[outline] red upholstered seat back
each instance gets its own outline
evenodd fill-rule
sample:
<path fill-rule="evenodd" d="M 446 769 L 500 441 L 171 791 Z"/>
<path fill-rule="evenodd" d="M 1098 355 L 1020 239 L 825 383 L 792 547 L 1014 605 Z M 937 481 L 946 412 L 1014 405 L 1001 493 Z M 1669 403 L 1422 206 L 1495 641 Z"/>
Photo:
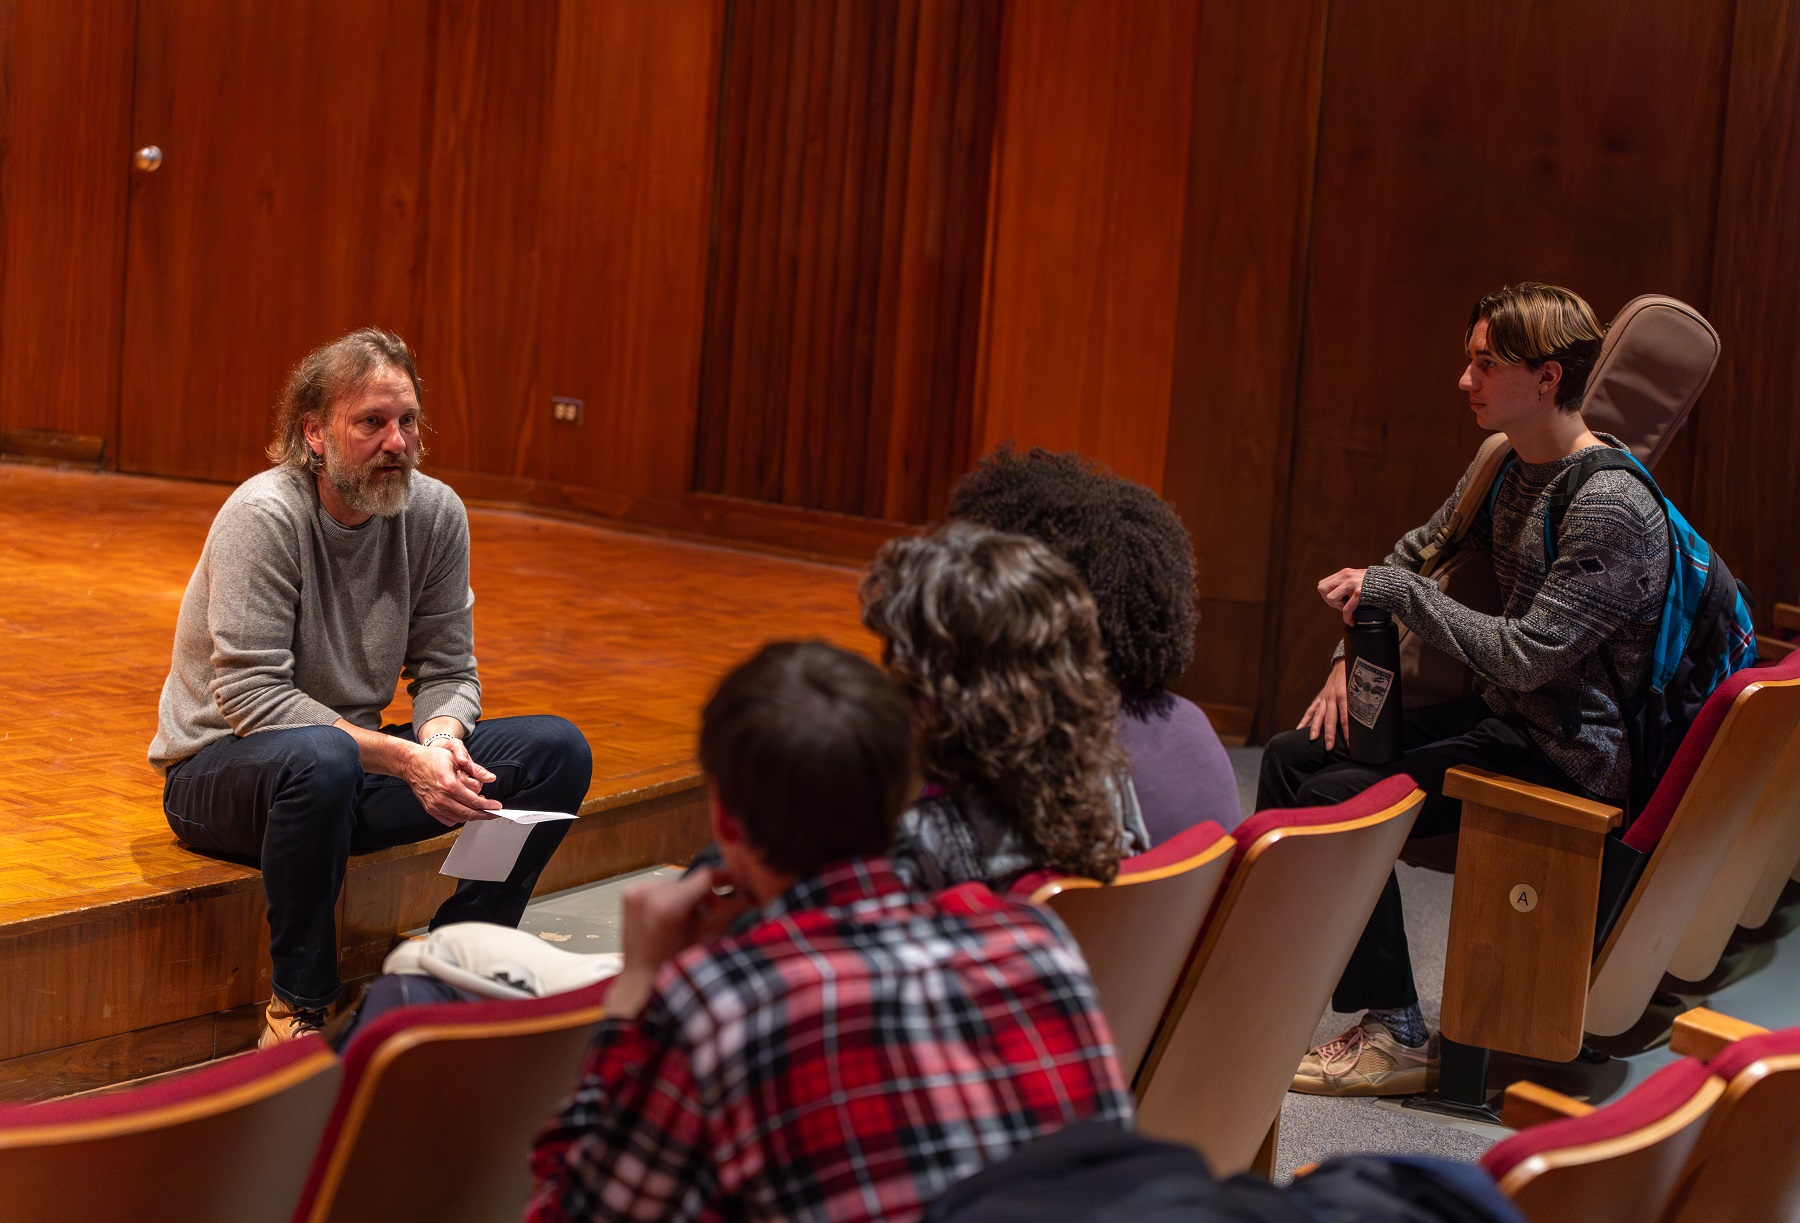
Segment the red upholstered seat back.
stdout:
<path fill-rule="evenodd" d="M 1410 776 L 1400 774 L 1382 780 L 1353 798 L 1341 804 L 1302 808 L 1273 808 L 1256 813 L 1234 829 L 1232 835 L 1237 845 L 1233 858 L 1234 870 L 1253 846 L 1271 831 L 1347 822 L 1387 809 L 1402 799 L 1417 786 Z"/>
<path fill-rule="evenodd" d="M 1770 665 L 1747 668 L 1732 675 L 1710 696 L 1687 733 L 1649 802 L 1625 834 L 1625 843 L 1642 852 L 1651 852 L 1661 839 L 1706 756 L 1713 746 L 1720 728 L 1737 697 L 1751 684 L 1800 677 L 1800 650 Z"/>
<path fill-rule="evenodd" d="M 1658 1070 L 1626 1095 L 1586 1115 L 1533 1126 L 1495 1144 L 1481 1157 L 1480 1164 L 1498 1182 L 1528 1159 L 1547 1152 L 1564 1150 L 1622 1137 L 1668 1116 L 1692 1098 L 1712 1072 L 1698 1058 L 1686 1058 Z"/>
<path fill-rule="evenodd" d="M 1606 1037 L 1621 1034 L 1637 1022 L 1710 893 L 1800 721 L 1800 657 L 1791 656 L 1773 666 L 1748 669 L 1730 678 L 1707 702 L 1652 801 L 1625 839 L 1652 853 L 1621 914 L 1594 961 L 1584 1022 L 1586 1032 Z"/>
<path fill-rule="evenodd" d="M 1685 1175 L 1673 1194 L 1668 1223 L 1715 1223 L 1719 1220 L 1800 1218 L 1800 1091 L 1800 1027 L 1750 1036 L 1726 1047 L 1711 1059 L 1707 1068 L 1725 1084 L 1724 1094 L 1714 1109 Z"/>
<path fill-rule="evenodd" d="M 1660 1069 L 1627 1095 L 1583 1117 L 1555 1121 L 1527 1129 L 1489 1149 L 1480 1163 L 1534 1223 L 1630 1223 L 1657 1219 L 1705 1125 L 1707 1111 L 1723 1090 L 1723 1083 L 1698 1059 L 1688 1058 Z"/>
<path fill-rule="evenodd" d="M 1233 842 L 1217 824 L 1206 821 L 1185 830 L 1147 852 L 1124 860 L 1112 885 L 1100 886 L 1090 879 L 1035 872 L 1015 882 L 1008 894 L 1048 905 L 1067 925 L 1087 959 L 1123 1072 L 1128 1082 L 1135 1074 L 1194 949 L 1228 868 Z"/>
<path fill-rule="evenodd" d="M 1729 1083 L 1758 1062 L 1773 1058 L 1800 1056 L 1800 1026 L 1776 1031 L 1761 1033 L 1733 1042 L 1711 1059 L 1709 1066 L 1712 1072 Z"/>
<path fill-rule="evenodd" d="M 1334 806 L 1262 812 L 1235 829 L 1232 873 L 1138 1079 L 1139 1128 L 1147 1134 L 1196 1146 L 1220 1176 L 1248 1169 L 1285 1096 L 1293 1072 L 1390 872 L 1424 797 L 1408 776 L 1383 780 L 1349 801 Z"/>
<path fill-rule="evenodd" d="M 358 1033 L 344 1053 L 344 1081 L 294 1219 L 336 1222 L 428 1217 L 438 1223 L 519 1216 L 529 1191 L 527 1162 L 531 1140 L 570 1089 L 612 979 L 578 991 L 533 1000 L 435 1004 L 398 1008 L 379 1017 Z"/>
<path fill-rule="evenodd" d="M 1212 821 L 1202 821 L 1183 830 L 1174 836 L 1145 852 L 1120 860 L 1119 877 L 1135 877 L 1162 870 L 1191 859 L 1227 835 L 1219 825 Z M 1041 869 L 1028 872 L 1015 880 L 1004 890 L 1009 896 L 1028 899 L 1047 885 L 1057 881 L 1080 880 L 1080 876 L 1069 876 L 1056 871 Z"/>
<path fill-rule="evenodd" d="M 0 1193 L 5 1217 L 46 1221 L 171 1217 L 165 1208 L 177 1203 L 180 1217 L 200 1223 L 288 1219 L 298 1198 L 340 1077 L 339 1062 L 321 1038 L 309 1037 L 262 1051 L 235 1056 L 137 1088 L 38 1105 L 0 1106 Z"/>

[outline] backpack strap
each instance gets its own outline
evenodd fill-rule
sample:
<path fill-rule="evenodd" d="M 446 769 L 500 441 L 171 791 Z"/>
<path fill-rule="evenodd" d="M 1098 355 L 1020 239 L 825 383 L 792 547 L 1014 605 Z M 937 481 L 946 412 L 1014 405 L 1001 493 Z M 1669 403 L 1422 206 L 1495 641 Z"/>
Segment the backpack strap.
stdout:
<path fill-rule="evenodd" d="M 1494 492 L 1498 487 L 1498 475 L 1512 457 L 1512 446 L 1504 434 L 1493 434 L 1482 443 L 1471 466 L 1469 477 L 1457 502 L 1447 520 L 1421 550 L 1419 574 L 1429 577 L 1440 562 L 1467 533 L 1482 508 L 1491 507 Z"/>
<path fill-rule="evenodd" d="M 1546 565 L 1554 564 L 1557 555 L 1556 546 L 1567 511 L 1582 487 L 1592 475 L 1605 470 L 1629 471 L 1647 487 L 1667 516 L 1667 502 L 1652 476 L 1630 453 L 1604 445 L 1599 451 L 1588 455 L 1564 471 L 1546 492 L 1548 500 L 1544 542 Z M 1643 694 L 1627 691 L 1613 659 L 1610 640 L 1601 644 L 1598 652 L 1614 695 L 1625 718 L 1628 743 L 1635 762 L 1643 750 L 1641 743 L 1633 742 L 1637 721 L 1631 710 L 1644 700 Z M 1581 719 L 1579 707 L 1571 706 L 1565 716 L 1565 733 L 1571 737 L 1578 733 Z M 1669 539 L 1671 572 L 1677 560 L 1672 525 Z"/>
<path fill-rule="evenodd" d="M 1545 523 L 1545 555 L 1547 564 L 1554 563 L 1557 555 L 1556 545 L 1566 513 L 1583 486 L 1592 475 L 1605 470 L 1629 471 L 1646 486 L 1666 513 L 1666 502 L 1661 491 L 1647 470 L 1627 452 L 1603 445 L 1598 453 L 1590 454 L 1564 471 L 1547 491 L 1548 506 Z"/>

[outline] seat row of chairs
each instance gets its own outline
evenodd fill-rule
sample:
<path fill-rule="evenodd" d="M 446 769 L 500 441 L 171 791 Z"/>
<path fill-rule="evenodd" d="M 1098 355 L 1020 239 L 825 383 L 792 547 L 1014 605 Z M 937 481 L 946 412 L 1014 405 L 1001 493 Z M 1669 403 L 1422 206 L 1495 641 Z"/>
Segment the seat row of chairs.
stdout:
<path fill-rule="evenodd" d="M 1281 1106 L 1294 1072 L 1425 798 L 1409 777 L 1387 779 L 1352 800 L 1334 806 L 1267 811 L 1254 816 L 1228 835 L 1208 821 L 1126 862 L 1110 887 L 1077 877 L 1029 876 L 1014 887 L 1058 912 L 1083 949 L 1138 1102 L 1138 1128 L 1152 1137 L 1187 1143 L 1200 1151 L 1217 1174 L 1272 1170 Z"/>
<path fill-rule="evenodd" d="M 1701 1008 L 1677 1018 L 1670 1044 L 1684 1058 L 1657 1071 L 1633 1091 L 1599 1110 L 1527 1082 L 1508 1088 L 1504 1117 L 1521 1132 L 1489 1149 L 1481 1164 L 1532 1223 L 1763 1223 L 1800 1217 L 1800 1039 L 1800 1027 L 1772 1033 Z"/>
<path fill-rule="evenodd" d="M 1763 925 L 1800 860 L 1800 651 L 1730 676 L 1706 702 L 1649 802 L 1621 838 L 1607 836 L 1622 815 L 1618 809 L 1472 769 L 1451 770 L 1445 792 L 1464 801 L 1447 951 L 1441 1024 L 1445 1045 L 1441 1093 L 1474 1107 L 1485 1100 L 1485 1050 L 1557 1061 L 1572 1060 L 1589 1037 L 1618 1037 L 1638 1024 L 1666 974 L 1699 982 L 1713 974 L 1736 927 Z"/>
<path fill-rule="evenodd" d="M 529 1001 L 418 1006 L 391 1011 L 368 1024 L 339 1057 L 315 1035 L 131 1088 L 40 1104 L 0 1106 L 0 1221 L 182 1220 L 186 1223 L 398 1223 L 410 1219 L 471 1223 L 521 1217 L 530 1189 L 527 1155 L 533 1138 L 566 1094 L 600 1016 L 607 981 L 580 991 Z"/>
<path fill-rule="evenodd" d="M 600 1010 L 605 985 L 531 1002 L 416 1007 L 387 1014 L 359 1034 L 341 1061 L 314 1038 L 125 1091 L 0 1111 L 0 1219 L 90 1219 L 128 1211 L 137 1218 L 310 1220 L 485 1219 L 517 1213 L 529 1188 L 523 1151 L 571 1082 Z M 1466 801 L 1446 975 L 1444 1033 L 1450 1043 L 1568 1061 L 1585 1033 L 1618 1034 L 1636 1022 L 1666 969 L 1694 980 L 1710 973 L 1735 925 L 1762 925 L 1800 859 L 1800 650 L 1773 663 L 1735 675 L 1709 701 L 1652 801 L 1625 838 L 1644 863 L 1597 955 L 1592 952 L 1605 837 L 1617 810 L 1468 770 L 1454 771 L 1447 790 Z M 1207 822 L 1124 864 L 1114 885 L 1037 873 L 1014 889 L 1058 911 L 1085 950 L 1147 1133 L 1195 1146 L 1219 1174 L 1272 1169 L 1281 1103 L 1297 1064 L 1424 799 L 1409 779 L 1396 776 L 1339 806 L 1262 812 L 1229 834 Z"/>
<path fill-rule="evenodd" d="M 1445 1096 L 1485 1108 L 1487 1049 L 1565 1062 L 1578 1056 L 1586 1034 L 1618 1035 L 1639 1021 L 1665 971 L 1696 981 L 1712 973 L 1735 927 L 1762 925 L 1800 861 L 1800 650 L 1732 677 L 1709 699 L 1649 805 L 1616 847 L 1603 845 L 1619 809 L 1473 770 L 1453 770 L 1445 790 L 1466 801 L 1447 956 L 1443 1019 L 1446 1049 L 1478 1055 L 1473 1074 L 1447 1057 Z M 1084 949 L 1138 1102 L 1144 1132 L 1195 1146 L 1220 1174 L 1271 1168 L 1281 1100 L 1424 798 L 1408 778 L 1397 776 L 1339 806 L 1258 813 L 1229 836 L 1207 822 L 1126 863 L 1112 886 L 1077 877 L 1026 876 L 1013 889 L 1057 910 Z M 1605 873 L 1616 920 L 1597 932 Z"/>

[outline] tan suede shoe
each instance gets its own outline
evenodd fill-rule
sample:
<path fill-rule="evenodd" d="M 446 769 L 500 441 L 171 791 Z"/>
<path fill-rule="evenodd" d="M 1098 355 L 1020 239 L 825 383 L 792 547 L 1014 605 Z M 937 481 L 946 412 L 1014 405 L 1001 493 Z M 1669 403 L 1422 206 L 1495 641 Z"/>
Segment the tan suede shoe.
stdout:
<path fill-rule="evenodd" d="M 1430 1090 L 1435 1085 L 1438 1067 L 1438 1037 L 1434 1033 L 1423 1046 L 1414 1049 L 1398 1042 L 1381 1022 L 1368 1018 L 1333 1040 L 1307 1052 L 1292 1080 L 1291 1090 L 1306 1094 L 1332 1096 L 1394 1096 L 1416 1094 Z"/>
<path fill-rule="evenodd" d="M 267 1048 L 309 1033 L 322 1033 L 326 1018 L 325 1010 L 295 1009 L 280 997 L 273 997 L 268 1004 L 265 1015 L 265 1027 L 258 1039 L 258 1048 Z"/>

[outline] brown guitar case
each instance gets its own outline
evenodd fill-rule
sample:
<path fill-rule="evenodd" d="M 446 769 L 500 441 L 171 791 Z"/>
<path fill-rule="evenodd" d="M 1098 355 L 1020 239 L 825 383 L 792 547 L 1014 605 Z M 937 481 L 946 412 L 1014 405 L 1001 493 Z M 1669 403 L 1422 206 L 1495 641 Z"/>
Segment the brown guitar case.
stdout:
<path fill-rule="evenodd" d="M 1616 435 L 1652 471 L 1708 382 L 1721 352 L 1718 334 L 1697 310 L 1671 297 L 1646 294 L 1626 304 L 1610 324 L 1581 408 L 1589 429 Z M 1503 434 L 1488 437 L 1477 454 L 1477 468 L 1450 519 L 1426 548 L 1420 571 L 1460 604 L 1492 616 L 1504 610 L 1497 581 L 1486 554 L 1460 549 L 1460 542 L 1487 501 L 1490 485 L 1512 449 Z M 1459 699 L 1471 690 L 1472 677 L 1466 665 L 1432 647 L 1401 626 L 1402 700 L 1409 708 Z"/>

